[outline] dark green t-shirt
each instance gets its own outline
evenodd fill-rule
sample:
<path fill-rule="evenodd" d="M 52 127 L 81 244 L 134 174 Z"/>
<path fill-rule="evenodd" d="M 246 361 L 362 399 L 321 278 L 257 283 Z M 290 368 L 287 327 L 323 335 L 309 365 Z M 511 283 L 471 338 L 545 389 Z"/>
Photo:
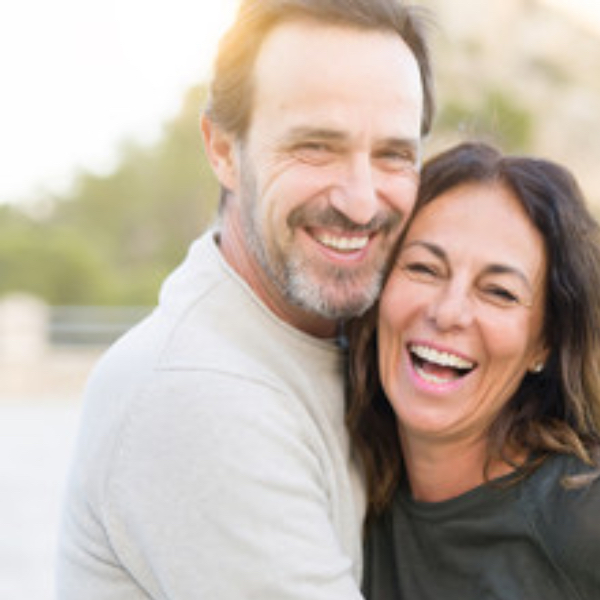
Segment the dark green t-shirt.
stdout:
<path fill-rule="evenodd" d="M 364 592 L 368 600 L 600 600 L 600 479 L 581 488 L 567 490 L 560 483 L 564 475 L 583 472 L 587 469 L 576 458 L 556 456 L 548 459 L 529 477 L 509 487 L 496 485 L 507 482 L 510 476 L 491 484 L 483 485 L 458 497 L 439 503 L 415 502 L 407 489 L 400 489 L 391 507 L 367 529 Z"/>

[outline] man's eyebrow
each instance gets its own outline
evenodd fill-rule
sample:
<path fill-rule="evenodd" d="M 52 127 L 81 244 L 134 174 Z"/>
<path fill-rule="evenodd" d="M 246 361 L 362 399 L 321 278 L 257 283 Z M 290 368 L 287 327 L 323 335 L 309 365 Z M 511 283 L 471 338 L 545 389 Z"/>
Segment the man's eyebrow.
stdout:
<path fill-rule="evenodd" d="M 293 128 L 285 135 L 285 139 L 291 141 L 315 138 L 315 139 L 332 140 L 344 140 L 348 138 L 348 134 L 340 130 L 321 127 L 300 126 Z M 378 140 L 377 145 L 404 148 L 410 148 L 416 152 L 420 148 L 421 142 L 420 138 L 389 137 Z"/>
<path fill-rule="evenodd" d="M 418 159 L 420 159 L 422 146 L 420 138 L 405 138 L 387 137 L 376 145 L 381 148 L 390 149 L 396 151 L 409 151 Z"/>
<path fill-rule="evenodd" d="M 338 130 L 315 127 L 307 127 L 304 126 L 291 129 L 285 136 L 285 141 L 290 142 L 299 141 L 307 139 L 315 139 L 337 141 L 343 140 L 347 138 L 346 134 Z"/>
<path fill-rule="evenodd" d="M 394 147 L 407 148 L 407 147 L 412 149 L 416 152 L 420 148 L 421 144 L 420 138 L 406 137 L 388 137 L 381 140 L 380 144 Z"/>

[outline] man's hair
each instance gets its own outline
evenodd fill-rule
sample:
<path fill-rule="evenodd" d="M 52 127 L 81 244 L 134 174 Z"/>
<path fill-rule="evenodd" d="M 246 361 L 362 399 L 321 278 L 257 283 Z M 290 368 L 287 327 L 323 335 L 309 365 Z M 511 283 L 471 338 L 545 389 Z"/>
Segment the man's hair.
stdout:
<path fill-rule="evenodd" d="M 422 209 L 449 191 L 469 184 L 504 187 L 516 198 L 543 239 L 547 260 L 546 295 L 543 330 L 545 344 L 550 351 L 542 372 L 526 374 L 517 390 L 487 431 L 489 465 L 492 460 L 505 460 L 505 448 L 521 448 L 540 460 L 528 464 L 532 470 L 548 455 L 559 453 L 575 455 L 587 464 L 594 464 L 600 438 L 600 258 L 600 227 L 589 211 L 576 181 L 567 169 L 551 161 L 528 157 L 506 156 L 487 144 L 466 142 L 431 159 L 423 168 L 419 192 L 413 213 L 397 245 L 399 249 L 412 223 Z M 385 507 L 403 475 L 403 465 L 395 414 L 385 395 L 378 375 L 376 322 L 378 307 L 374 306 L 367 314 L 349 326 L 350 360 L 348 425 L 356 447 L 365 467 L 371 511 L 377 512 Z"/>
<path fill-rule="evenodd" d="M 209 91 L 206 114 L 216 125 L 240 139 L 244 138 L 250 123 L 253 106 L 253 68 L 262 43 L 273 28 L 282 23 L 302 19 L 306 19 L 325 24 L 352 27 L 363 30 L 371 30 L 395 33 L 407 44 L 414 56 L 420 70 L 423 92 L 423 111 L 421 129 L 423 136 L 430 131 L 434 110 L 434 96 L 429 53 L 425 38 L 426 14 L 422 9 L 406 5 L 400 0 L 242 0 L 234 23 L 221 39 L 213 69 L 213 76 Z"/>

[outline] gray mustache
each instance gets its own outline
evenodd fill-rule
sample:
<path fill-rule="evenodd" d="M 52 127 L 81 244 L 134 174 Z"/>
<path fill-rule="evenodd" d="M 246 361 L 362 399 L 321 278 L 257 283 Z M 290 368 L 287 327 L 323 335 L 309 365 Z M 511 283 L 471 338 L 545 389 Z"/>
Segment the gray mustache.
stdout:
<path fill-rule="evenodd" d="M 354 233 L 368 233 L 381 230 L 388 231 L 398 226 L 402 219 L 402 215 L 390 212 L 378 214 L 366 224 L 358 224 L 354 222 L 342 213 L 331 207 L 318 211 L 306 209 L 305 207 L 299 207 L 290 213 L 288 220 L 288 226 L 293 227 L 315 226 L 335 228 Z"/>

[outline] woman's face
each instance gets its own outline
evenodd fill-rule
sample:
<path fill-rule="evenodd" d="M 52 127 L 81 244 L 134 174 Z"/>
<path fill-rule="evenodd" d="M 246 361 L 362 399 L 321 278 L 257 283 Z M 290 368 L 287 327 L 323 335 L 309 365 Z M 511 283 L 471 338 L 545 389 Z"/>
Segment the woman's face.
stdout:
<path fill-rule="evenodd" d="M 382 295 L 378 323 L 380 375 L 385 392 L 398 417 L 401 437 L 405 440 L 416 438 L 434 440 L 479 439 L 515 391 L 526 373 L 544 360 L 546 353 L 542 339 L 543 308 L 545 297 L 546 258 L 542 236 L 534 226 L 513 194 L 498 184 L 467 184 L 442 194 L 421 210 L 412 224 Z"/>

